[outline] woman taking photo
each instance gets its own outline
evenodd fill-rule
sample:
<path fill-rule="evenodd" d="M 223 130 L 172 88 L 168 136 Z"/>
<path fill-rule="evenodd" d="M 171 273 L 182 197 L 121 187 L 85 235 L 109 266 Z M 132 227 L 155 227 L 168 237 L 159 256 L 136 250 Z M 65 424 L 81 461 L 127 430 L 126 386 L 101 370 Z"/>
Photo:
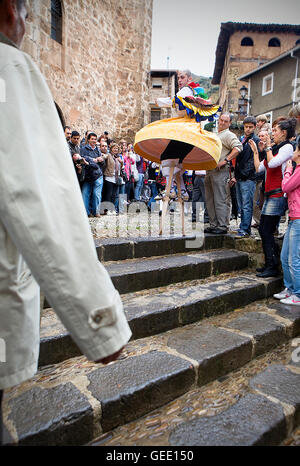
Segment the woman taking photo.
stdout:
<path fill-rule="evenodd" d="M 126 176 L 125 191 L 125 192 L 127 196 L 127 202 L 130 203 L 130 202 L 134 197 L 134 179 L 133 174 L 134 166 L 136 162 L 135 155 L 132 153 L 128 152 L 127 147 L 127 143 L 125 142 L 126 143 L 121 146 L 122 148 L 122 156 L 124 163 L 124 168 Z"/>
<path fill-rule="evenodd" d="M 262 245 L 265 257 L 265 265 L 256 276 L 261 277 L 273 277 L 278 275 L 279 255 L 274 238 L 274 234 L 279 221 L 280 217 L 284 215 L 287 208 L 287 201 L 281 187 L 283 176 L 287 161 L 291 159 L 293 155 L 293 147 L 289 140 L 295 135 L 295 131 L 297 119 L 287 119 L 279 122 L 272 130 L 274 145 L 271 146 L 270 135 L 267 136 L 267 147 L 265 148 L 267 159 L 261 162 L 259 160 L 258 150 L 256 144 L 251 141 L 249 142 L 254 154 L 254 163 L 257 172 L 265 171 L 265 198 L 262 210 L 259 232 L 262 240 Z"/>
<path fill-rule="evenodd" d="M 300 306 L 300 139 L 295 151 L 292 159 L 297 164 L 294 173 L 293 168 L 292 161 L 287 162 L 282 185 L 283 191 L 288 195 L 289 219 L 288 228 L 285 234 L 281 252 L 281 258 L 285 290 L 273 296 L 278 299 L 284 304 Z"/>
<path fill-rule="evenodd" d="M 119 146 L 115 143 L 111 145 L 111 153 L 107 154 L 106 163 L 106 167 L 104 173 L 105 201 L 111 203 L 114 207 L 110 212 L 111 214 L 116 213 L 115 207 L 118 190 L 118 179 L 120 176 L 120 171 L 123 165 L 123 161 L 121 159 L 119 155 Z"/>

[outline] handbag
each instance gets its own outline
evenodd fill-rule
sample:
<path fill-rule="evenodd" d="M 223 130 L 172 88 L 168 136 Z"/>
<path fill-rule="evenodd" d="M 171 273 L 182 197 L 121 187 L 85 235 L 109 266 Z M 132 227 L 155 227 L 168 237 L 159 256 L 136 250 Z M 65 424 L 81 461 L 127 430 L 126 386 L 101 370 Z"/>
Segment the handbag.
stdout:
<path fill-rule="evenodd" d="M 120 176 L 121 176 L 125 183 L 129 181 L 129 179 L 126 172 L 124 168 L 121 168 L 120 172 Z"/>
<path fill-rule="evenodd" d="M 133 171 L 133 173 L 134 181 L 137 182 L 139 181 L 139 173 L 136 167 L 137 166 L 134 166 Z"/>
<path fill-rule="evenodd" d="M 116 179 L 116 185 L 119 186 L 123 184 L 123 178 L 121 176 L 117 176 Z"/>

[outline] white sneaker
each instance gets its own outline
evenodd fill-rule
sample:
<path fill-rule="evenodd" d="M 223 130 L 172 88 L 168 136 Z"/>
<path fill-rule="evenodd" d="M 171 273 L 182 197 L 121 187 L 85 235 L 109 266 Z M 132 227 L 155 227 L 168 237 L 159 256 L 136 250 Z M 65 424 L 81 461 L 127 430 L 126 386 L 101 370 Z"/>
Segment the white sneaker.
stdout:
<path fill-rule="evenodd" d="M 300 306 L 300 298 L 297 296 L 293 294 L 287 298 L 279 300 L 283 304 L 291 305 L 295 305 Z"/>
<path fill-rule="evenodd" d="M 154 197 L 154 200 L 162 200 L 165 195 L 165 191 L 160 192 L 162 193 L 156 194 L 158 195 Z"/>
<path fill-rule="evenodd" d="M 286 288 L 284 290 L 279 293 L 273 295 L 273 297 L 280 300 L 285 299 L 291 296 L 292 294 L 290 290 Z"/>

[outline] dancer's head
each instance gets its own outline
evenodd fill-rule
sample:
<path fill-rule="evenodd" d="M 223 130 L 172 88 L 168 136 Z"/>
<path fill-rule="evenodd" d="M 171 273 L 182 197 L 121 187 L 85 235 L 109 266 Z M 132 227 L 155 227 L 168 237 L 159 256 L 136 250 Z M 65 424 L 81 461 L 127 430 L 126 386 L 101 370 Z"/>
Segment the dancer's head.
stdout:
<path fill-rule="evenodd" d="M 189 84 L 192 80 L 192 75 L 190 70 L 181 70 L 183 71 L 178 71 L 177 75 L 178 79 L 178 83 L 179 89 L 181 89 Z"/>

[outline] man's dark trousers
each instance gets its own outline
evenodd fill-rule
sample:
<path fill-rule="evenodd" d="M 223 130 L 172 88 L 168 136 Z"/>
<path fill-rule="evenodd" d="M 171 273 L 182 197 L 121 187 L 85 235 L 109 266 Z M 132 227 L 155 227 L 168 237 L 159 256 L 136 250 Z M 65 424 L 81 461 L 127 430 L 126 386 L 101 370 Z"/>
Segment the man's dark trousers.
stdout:
<path fill-rule="evenodd" d="M 195 175 L 193 183 L 192 205 L 192 222 L 196 222 L 197 220 L 196 202 L 203 202 L 205 210 L 204 215 L 204 220 L 208 220 L 208 216 L 206 208 L 205 199 L 204 175 Z"/>

